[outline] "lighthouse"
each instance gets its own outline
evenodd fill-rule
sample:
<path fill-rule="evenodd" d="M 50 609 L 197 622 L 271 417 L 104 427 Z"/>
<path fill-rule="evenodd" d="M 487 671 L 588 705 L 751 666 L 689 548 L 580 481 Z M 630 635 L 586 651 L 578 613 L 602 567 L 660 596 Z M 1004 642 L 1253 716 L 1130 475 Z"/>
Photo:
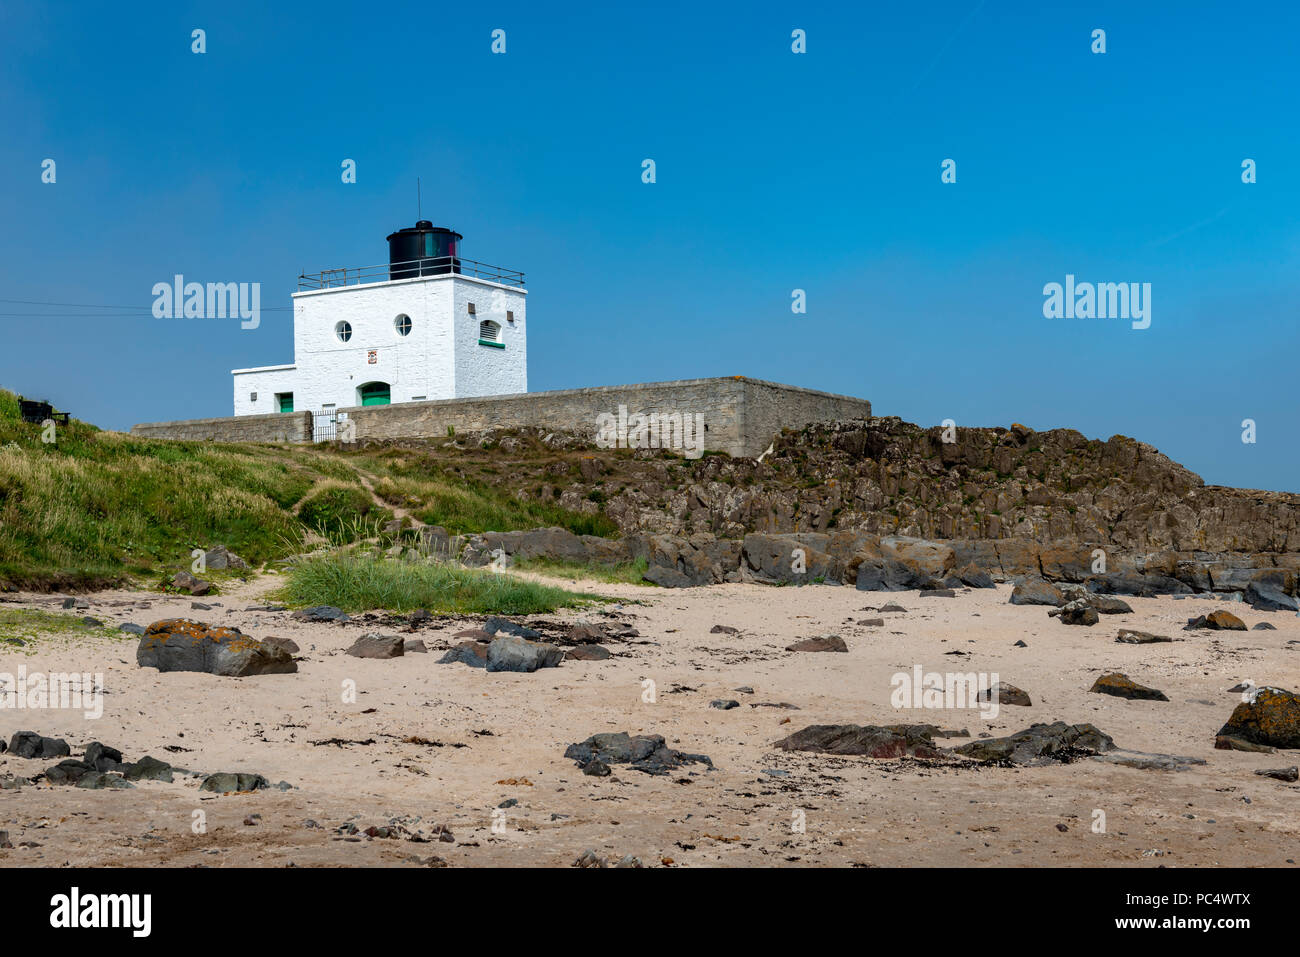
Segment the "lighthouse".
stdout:
<path fill-rule="evenodd" d="M 292 364 L 232 370 L 235 416 L 305 411 L 331 422 L 339 410 L 357 406 L 514 394 L 527 392 L 525 290 L 523 273 L 463 258 L 461 233 L 423 220 L 388 235 L 389 262 L 378 266 L 346 267 L 301 275 L 293 298 L 294 360 Z"/>

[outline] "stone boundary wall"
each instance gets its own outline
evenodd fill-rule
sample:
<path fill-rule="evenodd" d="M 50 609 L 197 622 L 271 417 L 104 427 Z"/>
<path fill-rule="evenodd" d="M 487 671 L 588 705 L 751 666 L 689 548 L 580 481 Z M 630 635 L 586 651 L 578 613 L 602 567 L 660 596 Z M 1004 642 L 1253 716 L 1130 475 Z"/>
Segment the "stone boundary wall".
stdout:
<path fill-rule="evenodd" d="M 354 424 L 356 440 L 444 437 L 450 427 L 461 433 L 496 428 L 537 427 L 572 432 L 595 441 L 600 412 L 616 417 L 622 404 L 628 415 L 658 413 L 704 416 L 704 450 L 749 457 L 761 455 L 781 428 L 871 415 L 869 401 L 741 377 L 727 377 L 613 386 L 469 399 L 440 400 L 380 407 L 355 407 L 342 410 Z"/>
<path fill-rule="evenodd" d="M 132 427 L 131 434 L 139 437 L 177 440 L 228 442 L 310 442 L 312 437 L 312 416 L 310 412 L 295 412 L 137 424 Z"/>
<path fill-rule="evenodd" d="M 654 413 L 704 416 L 703 450 L 753 458 L 763 452 L 782 428 L 800 428 L 813 422 L 832 422 L 871 415 L 870 401 L 737 376 L 482 397 L 438 400 L 338 409 L 353 424 L 355 441 L 442 438 L 452 429 L 458 433 L 525 427 L 551 429 L 578 434 L 594 443 L 601 412 L 617 418 L 622 405 L 629 416 Z M 141 424 L 133 427 L 132 434 L 157 438 L 235 442 L 312 441 L 312 413 L 304 412 Z"/>

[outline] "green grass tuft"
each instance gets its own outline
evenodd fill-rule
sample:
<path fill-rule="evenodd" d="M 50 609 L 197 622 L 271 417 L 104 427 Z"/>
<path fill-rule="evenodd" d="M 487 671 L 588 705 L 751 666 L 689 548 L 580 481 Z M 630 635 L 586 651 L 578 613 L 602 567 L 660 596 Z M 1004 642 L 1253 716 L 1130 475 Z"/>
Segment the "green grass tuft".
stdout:
<path fill-rule="evenodd" d="M 295 607 L 332 605 L 350 612 L 377 610 L 408 612 L 423 608 L 433 613 L 526 615 L 552 612 L 563 607 L 577 607 L 602 599 L 596 595 L 576 593 L 496 573 L 441 563 L 407 563 L 370 554 L 340 550 L 309 558 L 290 566 L 284 587 L 277 592 L 277 599 Z"/>

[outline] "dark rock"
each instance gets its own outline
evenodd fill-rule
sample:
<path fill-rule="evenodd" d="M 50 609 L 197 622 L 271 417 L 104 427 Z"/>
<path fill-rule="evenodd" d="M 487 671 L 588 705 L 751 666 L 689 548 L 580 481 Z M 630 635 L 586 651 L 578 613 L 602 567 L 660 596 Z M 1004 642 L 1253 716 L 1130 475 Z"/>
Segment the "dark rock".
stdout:
<path fill-rule="evenodd" d="M 204 596 L 212 591 L 213 583 L 199 579 L 185 571 L 180 571 L 173 576 L 171 585 L 180 591 L 198 597 Z"/>
<path fill-rule="evenodd" d="M 436 663 L 440 664 L 455 663 L 462 663 L 471 667 L 480 668 L 486 668 L 488 643 L 475 641 L 463 641 L 445 653 Z"/>
<path fill-rule="evenodd" d="M 173 767 L 149 756 L 145 756 L 125 768 L 123 775 L 129 781 L 148 780 L 169 783 L 173 782 Z"/>
<path fill-rule="evenodd" d="M 1290 783 L 1294 783 L 1300 780 L 1300 768 L 1292 766 L 1287 768 L 1271 769 L 1258 769 L 1254 774 L 1271 778 Z"/>
<path fill-rule="evenodd" d="M 588 644 L 599 644 L 611 639 L 603 625 L 590 623 L 578 623 L 570 626 L 566 636 L 567 640 L 577 645 Z M 537 637 L 536 633 L 531 637 Z"/>
<path fill-rule="evenodd" d="M 610 767 L 598 758 L 593 758 L 582 767 L 583 775 L 602 777 L 608 776 L 612 773 Z"/>
<path fill-rule="evenodd" d="M 566 650 L 565 655 L 565 660 L 592 661 L 608 660 L 611 656 L 611 652 L 602 645 L 580 645 Z"/>
<path fill-rule="evenodd" d="M 643 735 L 631 736 L 624 732 L 608 733 L 594 734 L 583 742 L 570 745 L 565 752 L 565 757 L 572 759 L 585 768 L 592 760 L 598 760 L 607 765 L 628 764 L 632 769 L 653 775 L 665 775 L 675 769 L 691 763 L 702 763 L 712 769 L 712 761 L 706 755 L 681 752 L 667 747 L 664 738 L 659 735 Z"/>
<path fill-rule="evenodd" d="M 1175 639 L 1131 629 L 1120 629 L 1117 636 L 1116 641 L 1120 643 L 1135 644 L 1145 644 L 1171 642 Z"/>
<path fill-rule="evenodd" d="M 200 791 L 223 794 L 227 793 L 246 792 L 269 788 L 269 784 L 265 777 L 259 774 L 228 772 L 218 772 L 205 777 L 200 787 Z"/>
<path fill-rule="evenodd" d="M 417 653 L 421 654 L 429 652 L 423 640 L 419 639 L 412 640 L 406 640 L 404 644 L 404 653 L 409 654 Z"/>
<path fill-rule="evenodd" d="M 924 730 L 925 726 L 899 726 L 892 728 L 867 725 L 863 726 L 845 724 L 841 725 L 811 725 L 776 742 L 774 746 L 787 751 L 805 751 L 841 755 L 858 755 L 875 758 L 895 758 L 904 757 L 937 758 L 941 755 L 930 734 Z"/>
<path fill-rule="evenodd" d="M 721 710 L 728 710 L 739 707 L 739 702 L 732 699 L 715 699 L 710 702 L 710 707 Z"/>
<path fill-rule="evenodd" d="M 223 545 L 218 545 L 205 553 L 204 558 L 205 567 L 210 570 L 245 569 L 249 567 L 247 562 L 238 556 L 232 553 Z"/>
<path fill-rule="evenodd" d="M 389 659 L 404 656 L 404 639 L 399 636 L 388 636 L 377 633 L 361 635 L 345 653 L 354 657 L 372 659 Z"/>
<path fill-rule="evenodd" d="M 967 565 L 955 573 L 956 577 L 965 585 L 972 588 L 994 588 L 995 584 L 991 576 L 981 568 L 972 563 Z"/>
<path fill-rule="evenodd" d="M 995 696 L 999 704 L 1032 707 L 1032 702 L 1029 695 L 1024 691 L 1006 682 L 1000 682 L 980 693 L 978 697 L 979 701 L 991 701 Z"/>
<path fill-rule="evenodd" d="M 1105 754 L 1092 756 L 1090 760 L 1098 762 L 1114 764 L 1145 770 L 1163 770 L 1184 771 L 1193 766 L 1203 766 L 1207 763 L 1204 759 L 1178 755 L 1130 751 L 1118 749 Z"/>
<path fill-rule="evenodd" d="M 541 668 L 558 666 L 564 657 L 564 650 L 554 645 L 532 642 L 520 637 L 511 636 L 494 639 L 488 646 L 486 660 L 486 670 L 490 672 L 518 672 L 531 673 Z"/>
<path fill-rule="evenodd" d="M 1257 610 L 1279 610 L 1296 612 L 1298 608 L 1297 599 L 1289 595 L 1279 587 L 1266 582 L 1252 581 L 1247 585 L 1244 595 L 1244 600 Z"/>
<path fill-rule="evenodd" d="M 1132 613 L 1133 610 L 1129 604 L 1123 600 L 1106 595 L 1095 594 L 1088 596 L 1087 601 L 1100 614 L 1123 614 Z"/>
<path fill-rule="evenodd" d="M 86 625 L 92 627 L 103 627 L 103 621 L 99 619 L 89 616 L 81 618 L 81 622 Z"/>
<path fill-rule="evenodd" d="M 1218 750 L 1233 750 L 1246 752 L 1267 753 L 1274 753 L 1277 749 L 1271 746 L 1259 744 L 1234 736 L 1221 734 L 1216 736 L 1214 747 Z"/>
<path fill-rule="evenodd" d="M 883 606 L 878 610 L 882 613 L 906 613 L 906 609 L 902 606 L 891 602 Z"/>
<path fill-rule="evenodd" d="M 1021 581 L 1015 585 L 1009 600 L 1012 605 L 1045 605 L 1058 607 L 1064 604 L 1064 598 L 1060 590 L 1051 583 L 1039 578 L 1029 578 Z"/>
<path fill-rule="evenodd" d="M 191 602 L 191 609 L 204 611 L 211 610 L 213 606 L 199 602 Z"/>
<path fill-rule="evenodd" d="M 118 626 L 118 632 L 127 633 L 138 635 L 143 635 L 146 630 L 144 626 L 132 623 L 124 623 Z"/>
<path fill-rule="evenodd" d="M 823 635 L 801 640 L 786 647 L 786 651 L 797 652 L 835 652 L 846 653 L 848 649 L 846 643 L 837 635 Z"/>
<path fill-rule="evenodd" d="M 483 625 L 483 630 L 492 636 L 501 635 L 513 636 L 528 639 L 535 639 L 541 637 L 541 633 L 535 630 L 515 623 L 504 618 L 492 616 L 488 618 Z"/>
<path fill-rule="evenodd" d="M 122 753 L 117 749 L 109 747 L 98 742 L 91 742 L 85 749 L 84 762 L 95 770 L 103 772 L 119 770 L 123 759 Z"/>
<path fill-rule="evenodd" d="M 1263 778 L 1271 778 L 1281 781 L 1287 781 L 1288 784 L 1294 784 L 1300 780 L 1300 768 L 1293 766 L 1289 767 L 1265 767 L 1255 772 Z"/>
<path fill-rule="evenodd" d="M 85 775 L 91 773 L 99 773 L 90 765 L 83 761 L 72 759 L 68 759 L 48 768 L 44 773 L 45 780 L 52 785 L 74 785 Z"/>
<path fill-rule="evenodd" d="M 8 752 L 14 756 L 22 758 L 39 759 L 70 756 L 71 751 L 64 739 L 45 737 L 30 731 L 19 731 L 12 736 L 8 745 Z"/>
<path fill-rule="evenodd" d="M 166 619 L 150 625 L 140 640 L 136 654 L 138 666 L 156 668 L 161 672 L 189 671 L 236 677 L 293 673 L 297 671 L 297 665 L 286 651 L 259 641 L 232 628 L 210 627 L 202 623 L 186 619 Z"/>
<path fill-rule="evenodd" d="M 1055 761 L 1070 761 L 1077 757 L 1107 752 L 1115 748 L 1113 740 L 1090 724 L 1069 724 L 1060 721 L 1049 724 L 1036 724 L 1011 736 L 977 740 L 953 749 L 954 753 L 986 762 L 1007 762 L 1020 765 L 1046 764 Z"/>
<path fill-rule="evenodd" d="M 1099 620 L 1098 611 L 1085 600 L 1080 599 L 1066 603 L 1060 610 L 1060 623 L 1071 625 L 1090 626 L 1097 624 Z"/>
<path fill-rule="evenodd" d="M 412 625 L 428 622 L 432 620 L 434 616 L 427 610 L 422 608 L 416 610 L 409 615 L 409 620 Z"/>
<path fill-rule="evenodd" d="M 956 593 L 952 588 L 942 587 L 936 587 L 932 588 L 922 588 L 919 593 L 918 597 L 940 597 L 949 598 L 956 597 Z"/>
<path fill-rule="evenodd" d="M 1238 705 L 1223 727 L 1219 730 L 1218 735 L 1234 738 L 1257 744 L 1289 749 L 1300 748 L 1300 697 L 1291 692 L 1271 687 L 1262 687 L 1256 693 L 1253 702 L 1243 702 Z"/>
<path fill-rule="evenodd" d="M 352 619 L 340 609 L 333 606 L 315 606 L 309 608 L 301 609 L 293 613 L 291 617 L 301 620 L 321 622 L 326 621 L 347 622 Z"/>
<path fill-rule="evenodd" d="M 1091 692 L 1102 693 L 1132 700 L 1144 700 L 1169 701 L 1168 697 L 1161 691 L 1140 685 L 1121 673 L 1109 673 L 1099 677 L 1090 689 Z"/>
<path fill-rule="evenodd" d="M 131 789 L 136 787 L 120 775 L 91 770 L 79 777 L 75 783 L 76 787 L 86 789 Z"/>
<path fill-rule="evenodd" d="M 918 586 L 919 579 L 912 569 L 896 559 L 883 557 L 867 557 L 858 565 L 855 583 L 857 590 L 868 591 L 904 591 Z"/>
<path fill-rule="evenodd" d="M 1275 626 L 1267 622 L 1260 622 L 1252 627 L 1252 630 L 1277 630 Z"/>
<path fill-rule="evenodd" d="M 271 647 L 281 649 L 291 655 L 300 653 L 300 648 L 296 642 L 289 638 L 274 636 L 268 636 L 262 639 L 263 643 Z"/>
<path fill-rule="evenodd" d="M 716 624 L 710 630 L 710 634 L 737 634 L 740 630 L 731 626 Z"/>

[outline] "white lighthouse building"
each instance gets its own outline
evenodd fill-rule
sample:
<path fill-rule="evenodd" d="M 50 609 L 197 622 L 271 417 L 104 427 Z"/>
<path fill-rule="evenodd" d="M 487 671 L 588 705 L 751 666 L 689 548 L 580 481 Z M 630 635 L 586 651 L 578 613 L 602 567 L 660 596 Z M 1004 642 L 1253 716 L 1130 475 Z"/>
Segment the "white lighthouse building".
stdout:
<path fill-rule="evenodd" d="M 294 360 L 292 364 L 233 370 L 235 416 L 305 410 L 331 421 L 337 410 L 357 406 L 522 393 L 527 391 L 525 290 L 523 274 L 461 258 L 461 235 L 423 220 L 389 235 L 389 263 L 381 266 L 341 268 L 299 277 L 299 291 L 293 295 Z"/>

